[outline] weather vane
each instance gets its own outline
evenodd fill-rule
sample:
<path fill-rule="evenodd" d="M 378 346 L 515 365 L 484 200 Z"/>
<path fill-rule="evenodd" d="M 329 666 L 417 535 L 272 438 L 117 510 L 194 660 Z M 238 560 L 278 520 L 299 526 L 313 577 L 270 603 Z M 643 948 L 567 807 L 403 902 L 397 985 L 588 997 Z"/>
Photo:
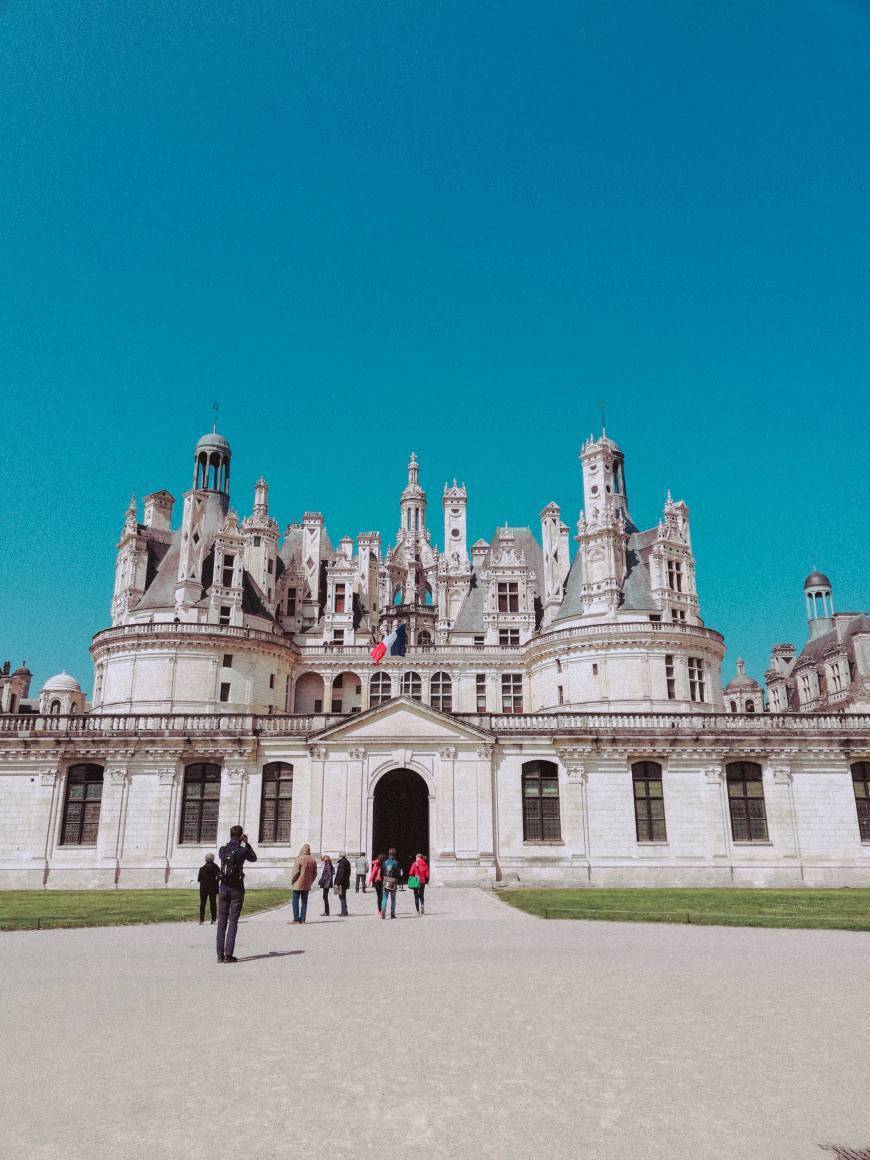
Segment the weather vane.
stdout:
<path fill-rule="evenodd" d="M 212 405 L 215 415 L 213 426 L 213 432 L 216 432 L 216 428 L 217 420 L 219 409 L 219 404 L 216 400 Z"/>

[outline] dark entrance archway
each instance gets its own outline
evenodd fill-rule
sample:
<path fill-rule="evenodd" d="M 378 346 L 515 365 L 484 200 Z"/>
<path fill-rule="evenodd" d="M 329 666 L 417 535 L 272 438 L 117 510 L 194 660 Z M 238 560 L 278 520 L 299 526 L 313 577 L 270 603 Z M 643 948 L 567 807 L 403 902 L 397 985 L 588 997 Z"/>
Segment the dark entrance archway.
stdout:
<path fill-rule="evenodd" d="M 375 785 L 373 805 L 372 857 L 385 852 L 391 847 L 396 847 L 398 858 L 405 872 L 419 851 L 429 858 L 429 798 L 428 787 L 420 775 L 406 767 L 388 771 Z"/>

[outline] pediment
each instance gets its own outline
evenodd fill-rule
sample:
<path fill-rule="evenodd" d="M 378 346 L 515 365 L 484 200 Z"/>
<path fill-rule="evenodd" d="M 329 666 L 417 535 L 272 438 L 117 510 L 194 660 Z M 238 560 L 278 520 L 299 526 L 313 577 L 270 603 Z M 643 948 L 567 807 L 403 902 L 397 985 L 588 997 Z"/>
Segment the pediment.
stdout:
<path fill-rule="evenodd" d="M 478 743 L 493 740 L 492 734 L 414 700 L 403 696 L 351 717 L 316 734 L 309 741 L 373 742 L 394 740 L 438 743 L 457 742 Z"/>

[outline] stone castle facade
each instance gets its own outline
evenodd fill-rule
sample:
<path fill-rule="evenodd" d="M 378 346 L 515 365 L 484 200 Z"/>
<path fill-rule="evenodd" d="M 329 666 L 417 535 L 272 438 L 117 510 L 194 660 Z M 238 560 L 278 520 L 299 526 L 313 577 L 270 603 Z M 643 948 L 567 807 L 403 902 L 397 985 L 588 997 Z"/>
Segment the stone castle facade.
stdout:
<path fill-rule="evenodd" d="M 89 704 L 75 679 L 61 673 L 30 703 L 27 666 L 0 675 L 0 786 L 5 801 L 0 886 L 185 885 L 228 827 L 240 821 L 261 850 L 253 882 L 286 882 L 288 866 L 304 841 L 318 853 L 396 845 L 407 861 L 424 848 L 440 881 L 547 881 L 583 884 L 870 883 L 870 620 L 857 614 L 836 614 L 816 572 L 806 582 L 811 641 L 800 657 L 778 645 L 767 677 L 773 713 L 760 685 L 742 671 L 722 690 L 723 637 L 702 622 L 687 505 L 668 496 L 656 527 L 638 530 L 629 514 L 624 453 L 604 432 L 581 448 L 583 502 L 572 559 L 570 532 L 553 502 L 541 510 L 540 530 L 506 526 L 468 546 L 466 488 L 455 481 L 442 490 L 438 549 L 416 457 L 411 455 L 395 541 L 386 547 L 374 531 L 332 545 L 320 512 L 307 512 L 280 534 L 262 478 L 243 520 L 230 507 L 231 446 L 215 430 L 199 441 L 178 527 L 173 527 L 174 497 L 165 489 L 146 496 L 142 516 L 131 501 L 118 545 L 110 625 L 93 637 L 94 691 Z M 372 663 L 370 648 L 400 622 L 406 626 L 407 654 Z M 810 669 L 818 682 L 803 694 Z"/>

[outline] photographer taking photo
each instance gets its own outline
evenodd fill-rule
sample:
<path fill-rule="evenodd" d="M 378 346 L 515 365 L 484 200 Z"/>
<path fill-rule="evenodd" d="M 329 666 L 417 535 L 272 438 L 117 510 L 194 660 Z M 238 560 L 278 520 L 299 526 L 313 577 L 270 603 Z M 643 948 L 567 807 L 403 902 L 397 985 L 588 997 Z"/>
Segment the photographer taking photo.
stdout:
<path fill-rule="evenodd" d="M 221 862 L 217 935 L 217 962 L 222 963 L 236 963 L 234 952 L 238 921 L 243 907 L 245 891 L 244 880 L 244 863 L 248 861 L 255 862 L 258 858 L 241 826 L 231 827 L 229 843 L 219 849 L 219 857 Z"/>

